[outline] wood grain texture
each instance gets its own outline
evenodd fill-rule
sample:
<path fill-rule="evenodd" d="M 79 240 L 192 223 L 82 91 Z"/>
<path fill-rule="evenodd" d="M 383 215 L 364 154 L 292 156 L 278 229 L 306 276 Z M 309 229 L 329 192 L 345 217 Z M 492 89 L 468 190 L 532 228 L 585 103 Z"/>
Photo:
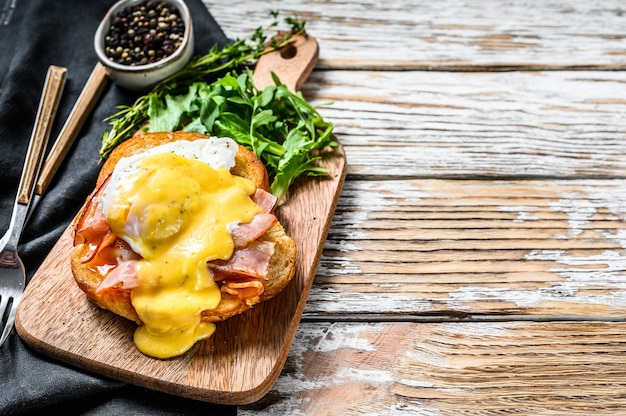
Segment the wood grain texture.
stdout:
<path fill-rule="evenodd" d="M 244 37 L 262 24 L 271 22 L 270 11 L 278 9 L 284 17 L 294 15 L 307 21 L 307 30 L 317 38 L 320 44 L 320 69 L 345 69 L 350 68 L 401 71 L 406 69 L 463 71 L 487 68 L 494 70 L 531 69 L 622 69 L 626 68 L 626 38 L 623 31 L 624 4 L 620 1 L 580 1 L 572 0 L 520 2 L 504 2 L 497 0 L 466 1 L 450 0 L 423 2 L 408 0 L 387 1 L 367 0 L 362 1 L 268 0 L 264 1 L 248 0 L 238 1 L 234 11 L 232 2 L 220 0 L 204 2 L 216 20 L 231 38 Z"/>
<path fill-rule="evenodd" d="M 278 296 L 256 306 L 251 310 L 218 324 L 215 334 L 207 340 L 198 343 L 187 353 L 177 358 L 166 360 L 153 359 L 140 353 L 133 344 L 134 323 L 94 306 L 74 282 L 68 260 L 72 247 L 71 229 L 68 227 L 27 286 L 16 315 L 16 328 L 21 338 L 36 350 L 76 366 L 120 380 L 177 395 L 211 402 L 232 404 L 249 403 L 260 398 L 269 390 L 280 373 L 299 323 L 346 173 L 345 156 L 341 147 L 323 154 L 322 164 L 329 169 L 329 178 L 303 178 L 293 187 L 276 211 L 287 232 L 296 241 L 298 252 L 295 277 Z"/>
<path fill-rule="evenodd" d="M 622 120 L 626 105 L 626 72 L 537 72 L 469 73 L 412 71 L 398 72 L 346 71 L 316 71 L 302 89 L 305 96 L 317 105 L 330 104 L 321 108 L 322 115 L 336 124 L 336 134 L 341 138 L 350 159 L 349 175 L 360 179 L 383 178 L 500 178 L 505 177 L 528 178 L 607 178 L 626 177 L 626 126 Z"/>
<path fill-rule="evenodd" d="M 306 309 L 307 318 L 346 319 L 408 319 L 412 320 L 507 316 L 513 320 L 534 315 L 568 319 L 572 317 L 623 320 L 626 316 L 626 271 L 624 229 L 626 214 L 626 182 L 622 180 L 516 180 L 509 181 L 457 180 L 361 180 L 351 179 L 344 187 Z"/>
<path fill-rule="evenodd" d="M 302 91 L 336 127 L 349 161 L 349 171 L 300 327 L 284 369 L 275 386 L 260 402 L 239 408 L 241 415 L 379 415 L 624 414 L 624 333 L 626 274 L 624 255 L 626 128 L 623 117 L 626 92 L 626 39 L 622 33 L 624 6 L 621 2 L 553 1 L 549 2 L 453 1 L 242 1 L 235 11 L 230 3 L 218 0 L 205 3 L 230 38 L 246 36 L 273 10 L 302 17 L 320 45 L 320 62 Z"/>
<path fill-rule="evenodd" d="M 281 377 L 265 398 L 253 405 L 240 408 L 239 416 L 260 416 L 285 414 L 302 416 L 361 415 L 425 416 L 488 415 L 614 415 L 625 414 L 626 369 L 623 364 L 626 351 L 626 324 L 592 322 L 444 323 L 440 324 L 392 323 L 368 323 L 362 322 L 321 324 L 308 322 L 301 325 Z"/>

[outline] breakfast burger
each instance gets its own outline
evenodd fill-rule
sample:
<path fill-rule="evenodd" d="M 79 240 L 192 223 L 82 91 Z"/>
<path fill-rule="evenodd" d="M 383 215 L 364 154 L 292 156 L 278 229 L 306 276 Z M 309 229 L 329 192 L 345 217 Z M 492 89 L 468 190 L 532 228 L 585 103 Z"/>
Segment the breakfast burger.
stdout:
<path fill-rule="evenodd" d="M 215 323 L 236 315 L 279 293 L 295 274 L 296 244 L 273 214 L 277 199 L 269 191 L 267 171 L 261 161 L 250 151 L 228 138 L 207 137 L 196 133 L 140 133 L 119 145 L 102 166 L 95 188 L 73 223 L 73 245 L 71 268 L 75 281 L 93 303 L 137 323 L 133 342 L 142 353 L 157 358 L 170 358 L 186 353 L 197 341 L 210 337 L 215 330 Z"/>

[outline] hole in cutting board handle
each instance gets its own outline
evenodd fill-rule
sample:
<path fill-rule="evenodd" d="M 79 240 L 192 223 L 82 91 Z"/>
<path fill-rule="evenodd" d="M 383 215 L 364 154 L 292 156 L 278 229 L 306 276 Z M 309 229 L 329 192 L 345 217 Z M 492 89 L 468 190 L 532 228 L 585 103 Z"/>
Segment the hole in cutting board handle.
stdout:
<path fill-rule="evenodd" d="M 280 54 L 282 58 L 287 60 L 290 59 L 294 58 L 297 54 L 297 47 L 291 43 L 281 49 Z"/>
<path fill-rule="evenodd" d="M 280 50 L 274 50 L 260 57 L 255 67 L 254 74 L 254 84 L 260 90 L 266 87 L 274 84 L 272 73 L 276 74 L 283 84 L 292 92 L 298 91 L 303 83 L 311 73 L 318 60 L 319 48 L 315 39 L 308 35 L 301 35 L 288 44 L 283 46 Z"/>

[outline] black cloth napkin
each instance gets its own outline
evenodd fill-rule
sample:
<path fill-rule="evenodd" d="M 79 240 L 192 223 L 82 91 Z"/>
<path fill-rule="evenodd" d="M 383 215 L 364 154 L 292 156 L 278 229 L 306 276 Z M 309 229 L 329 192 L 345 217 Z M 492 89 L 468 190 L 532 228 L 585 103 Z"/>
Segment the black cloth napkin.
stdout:
<path fill-rule="evenodd" d="M 0 184 L 0 235 L 7 229 L 14 200 L 47 69 L 51 64 L 68 68 L 67 81 L 50 140 L 51 145 L 80 93 L 97 60 L 93 47 L 93 37 L 99 22 L 115 0 L 0 0 Z M 50 414 L 55 411 L 68 415 L 82 414 L 95 415 L 149 415 L 236 414 L 236 408 L 194 401 L 133 386 L 72 367 L 37 353 L 21 340 L 14 330 L 0 350 L 0 415 L 37 414 Z M 19 247 L 29 280 L 70 222 L 93 187 L 99 168 L 99 152 L 102 131 L 109 127 L 103 119 L 116 112 L 117 105 L 130 104 L 139 96 L 110 82 L 84 126 L 25 229 Z M 205 53 L 216 43 L 222 45 L 228 40 L 201 0 L 186 0 L 193 17 L 196 54 Z"/>

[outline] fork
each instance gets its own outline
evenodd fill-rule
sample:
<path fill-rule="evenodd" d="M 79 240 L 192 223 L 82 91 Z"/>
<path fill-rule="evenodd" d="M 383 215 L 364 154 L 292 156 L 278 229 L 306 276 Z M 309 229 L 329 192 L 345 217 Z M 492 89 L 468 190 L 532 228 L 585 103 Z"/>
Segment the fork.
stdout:
<path fill-rule="evenodd" d="M 31 135 L 9 226 L 5 234 L 0 240 L 0 328 L 2 332 L 0 336 L 0 346 L 6 340 L 13 327 L 17 307 L 23 293 L 26 281 L 26 274 L 24 266 L 18 254 L 17 248 L 32 196 L 35 184 L 41 168 L 43 157 L 47 144 L 64 85 L 67 72 L 66 68 L 52 65 L 48 70 L 38 108 L 33 131 Z"/>

